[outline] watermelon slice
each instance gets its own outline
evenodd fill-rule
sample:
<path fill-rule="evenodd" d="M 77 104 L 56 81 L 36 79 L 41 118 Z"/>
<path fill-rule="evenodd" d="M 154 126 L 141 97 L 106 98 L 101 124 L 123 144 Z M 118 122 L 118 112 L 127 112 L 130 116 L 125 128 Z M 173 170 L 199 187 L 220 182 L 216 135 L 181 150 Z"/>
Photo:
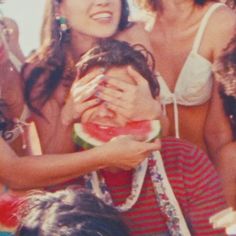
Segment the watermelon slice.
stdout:
<path fill-rule="evenodd" d="M 113 138 L 122 135 L 132 135 L 138 137 L 142 137 L 147 143 L 151 141 L 160 135 L 161 126 L 159 120 L 154 120 L 152 121 L 142 121 L 132 122 L 128 123 L 125 127 L 115 127 L 101 126 L 97 124 L 91 123 L 78 123 L 74 124 L 74 131 L 73 138 L 76 144 L 84 149 L 88 149 L 95 146 L 99 146 L 109 141 Z"/>

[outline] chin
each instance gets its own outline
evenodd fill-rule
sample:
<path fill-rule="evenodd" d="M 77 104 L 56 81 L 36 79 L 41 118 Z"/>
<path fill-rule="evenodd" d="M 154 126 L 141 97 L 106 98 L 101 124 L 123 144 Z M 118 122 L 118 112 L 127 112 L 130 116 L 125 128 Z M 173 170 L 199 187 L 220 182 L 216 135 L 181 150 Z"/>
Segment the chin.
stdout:
<path fill-rule="evenodd" d="M 113 28 L 112 30 L 106 29 L 107 30 L 102 30 L 95 32 L 93 32 L 94 36 L 97 38 L 107 38 L 111 37 L 116 33 L 116 29 L 114 30 Z"/>

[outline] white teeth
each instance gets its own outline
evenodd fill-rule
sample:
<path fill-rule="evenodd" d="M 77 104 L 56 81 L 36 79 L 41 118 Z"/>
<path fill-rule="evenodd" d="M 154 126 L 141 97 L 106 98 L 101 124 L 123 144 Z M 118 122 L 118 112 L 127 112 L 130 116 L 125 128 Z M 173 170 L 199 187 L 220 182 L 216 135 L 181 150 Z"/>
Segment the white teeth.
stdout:
<path fill-rule="evenodd" d="M 91 18 L 96 19 L 106 18 L 110 18 L 112 15 L 109 13 L 100 13 L 93 15 L 93 17 Z"/>

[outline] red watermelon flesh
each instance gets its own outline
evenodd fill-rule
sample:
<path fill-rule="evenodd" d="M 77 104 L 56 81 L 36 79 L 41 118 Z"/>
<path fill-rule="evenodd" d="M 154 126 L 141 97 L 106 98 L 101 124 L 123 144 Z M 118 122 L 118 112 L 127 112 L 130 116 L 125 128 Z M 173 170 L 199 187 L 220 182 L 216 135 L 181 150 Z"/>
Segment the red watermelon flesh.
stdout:
<path fill-rule="evenodd" d="M 101 126 L 97 124 L 91 123 L 89 123 L 83 124 L 83 130 L 91 136 L 101 141 L 106 142 L 107 142 L 113 138 L 120 135 L 131 135 L 145 138 L 145 134 L 149 133 L 151 129 L 150 121 L 138 121 L 136 122 L 132 122 L 128 123 L 125 127 L 115 127 Z"/>
<path fill-rule="evenodd" d="M 10 194 L 7 193 L 0 195 L 0 225 L 2 225 L 8 228 L 11 228 L 16 227 L 18 222 L 17 219 L 16 215 L 18 208 L 22 201 L 20 197 Z"/>

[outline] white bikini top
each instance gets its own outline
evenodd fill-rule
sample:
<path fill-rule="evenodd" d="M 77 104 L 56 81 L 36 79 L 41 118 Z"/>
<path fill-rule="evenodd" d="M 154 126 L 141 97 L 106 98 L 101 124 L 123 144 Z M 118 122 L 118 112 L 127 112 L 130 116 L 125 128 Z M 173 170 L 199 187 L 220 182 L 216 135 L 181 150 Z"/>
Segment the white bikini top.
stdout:
<path fill-rule="evenodd" d="M 212 63 L 198 53 L 202 38 L 209 19 L 213 12 L 218 8 L 225 5 L 222 3 L 215 3 L 208 9 L 206 13 L 203 17 L 200 24 L 199 28 L 194 40 L 192 49 L 187 58 L 178 77 L 173 94 L 169 88 L 165 81 L 161 75 L 158 76 L 158 80 L 160 84 L 160 96 L 165 112 L 165 105 L 173 103 L 174 107 L 175 130 L 175 134 L 176 138 L 180 137 L 179 131 L 178 108 L 178 104 L 182 105 L 189 106 L 199 105 L 204 103 L 210 99 L 213 84 L 213 80 L 211 76 L 212 72 Z"/>

